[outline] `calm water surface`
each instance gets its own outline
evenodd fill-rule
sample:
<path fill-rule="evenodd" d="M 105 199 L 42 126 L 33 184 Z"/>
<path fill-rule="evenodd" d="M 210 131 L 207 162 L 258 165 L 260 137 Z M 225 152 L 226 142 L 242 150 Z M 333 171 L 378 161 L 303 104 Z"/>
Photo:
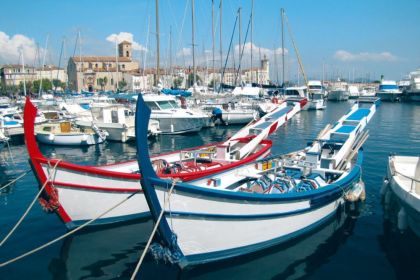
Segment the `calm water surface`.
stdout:
<path fill-rule="evenodd" d="M 381 203 L 380 190 L 386 170 L 387 156 L 393 152 L 404 155 L 420 155 L 420 105 L 383 103 L 369 125 L 370 137 L 365 145 L 365 160 L 363 166 L 363 178 L 366 184 L 367 194 L 366 202 L 353 209 L 315 231 L 298 239 L 256 254 L 181 271 L 169 265 L 158 264 L 148 256 L 140 269 L 140 279 L 420 279 L 420 240 L 409 230 L 402 233 L 396 229 L 395 211 L 385 214 Z M 152 221 L 86 230 L 57 243 L 39 252 L 0 269 L 0 279 L 125 279 L 130 277 L 152 229 Z M 271 137 L 274 141 L 273 154 L 284 153 L 303 148 L 327 123 L 333 123 L 350 108 L 352 102 L 330 103 L 325 111 L 301 112 Z M 65 228 L 56 215 L 44 213 L 37 203 L 17 231 L 0 249 L 0 263 L 10 259 L 66 233 Z M 71 162 L 90 165 L 111 163 L 136 158 L 135 144 L 106 143 L 102 145 L 82 149 L 45 146 L 41 147 L 43 153 L 50 157 L 62 158 Z M 25 211 L 37 192 L 37 182 L 31 173 L 0 194 L 0 239 L 4 237 Z M 151 153 L 166 152 L 211 142 L 225 140 L 241 127 L 216 127 L 186 136 L 162 136 L 158 139 L 150 142 Z M 14 163 L 0 165 L 0 180 L 1 186 L 28 169 L 26 148 L 22 143 L 11 146 Z M 1 157 L 8 157 L 7 151 L 2 151 Z"/>

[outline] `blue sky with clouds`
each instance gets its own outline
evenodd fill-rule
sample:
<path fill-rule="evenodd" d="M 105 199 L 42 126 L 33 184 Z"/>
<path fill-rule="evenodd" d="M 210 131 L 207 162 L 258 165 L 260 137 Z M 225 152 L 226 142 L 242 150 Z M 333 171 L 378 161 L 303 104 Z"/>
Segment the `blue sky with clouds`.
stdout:
<path fill-rule="evenodd" d="M 320 78 L 323 64 L 327 75 L 339 75 L 343 77 L 364 76 L 379 77 L 382 73 L 388 78 L 397 79 L 420 66 L 420 1 L 416 0 L 393 1 L 389 0 L 324 0 L 320 1 L 308 0 L 254 0 L 254 64 L 260 55 L 266 54 L 270 60 L 273 80 L 278 68 L 274 64 L 275 54 L 274 49 L 280 48 L 280 7 L 285 10 L 307 74 L 311 77 Z M 48 33 L 49 41 L 47 60 L 57 63 L 62 38 L 66 37 L 67 55 L 72 55 L 77 31 L 80 30 L 82 35 L 82 55 L 112 55 L 115 51 L 113 41 L 117 35 L 122 39 L 133 40 L 136 48 L 134 56 L 143 62 L 144 53 L 139 50 L 147 47 L 146 64 L 152 66 L 154 62 L 155 42 L 155 0 L 104 0 L 100 1 L 64 0 L 47 0 L 31 1 L 15 0 L 2 3 L 2 14 L 0 18 L 0 63 L 18 63 L 18 45 L 22 47 L 29 63 L 34 60 L 37 42 L 43 48 Z M 172 28 L 173 61 L 180 65 L 189 65 L 191 61 L 191 0 L 159 0 L 162 65 L 168 65 L 169 29 Z M 211 65 L 211 0 L 196 0 L 196 45 L 197 59 L 201 65 Z M 226 54 L 238 7 L 242 7 L 242 38 L 244 38 L 251 9 L 251 0 L 224 0 L 222 17 L 223 29 L 222 36 L 224 54 Z M 286 33 L 286 64 L 287 74 L 291 79 L 296 78 L 298 72 L 295 54 L 289 37 Z M 220 64 L 219 55 L 219 0 L 215 0 L 216 54 L 216 65 Z M 246 57 L 244 64 L 249 65 L 249 52 L 245 51 Z M 239 44 L 237 31 L 234 37 L 234 45 Z"/>

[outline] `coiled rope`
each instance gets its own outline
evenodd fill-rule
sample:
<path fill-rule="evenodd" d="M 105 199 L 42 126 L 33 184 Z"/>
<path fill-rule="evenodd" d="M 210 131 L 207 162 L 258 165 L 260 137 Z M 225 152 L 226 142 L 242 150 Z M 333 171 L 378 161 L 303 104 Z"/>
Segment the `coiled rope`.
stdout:
<path fill-rule="evenodd" d="M 22 174 L 10 182 L 1 187 L 0 188 L 0 192 L 4 189 L 13 184 L 22 178 L 26 175 L 31 172 L 31 169 L 30 169 L 26 171 Z"/>
<path fill-rule="evenodd" d="M 174 180 L 173 178 L 172 184 L 169 190 L 168 195 L 165 200 L 164 203 L 163 207 L 160 213 L 147 243 L 140 258 L 132 275 L 130 279 L 130 280 L 134 280 L 138 272 L 146 254 L 147 253 L 153 238 L 156 232 L 162 218 L 164 214 L 165 210 L 166 207 L 169 202 L 170 197 L 172 193 L 173 189 L 178 181 L 179 181 L 179 178 L 175 178 Z"/>
<path fill-rule="evenodd" d="M 57 160 L 57 161 L 44 184 L 43 185 L 25 212 L 19 220 L 12 229 L 1 242 L 0 245 L 0 247 L 5 243 L 18 227 L 27 215 L 32 208 L 39 196 L 43 191 L 47 184 L 51 179 L 53 174 L 55 174 L 55 170 L 58 164 L 61 160 Z"/>

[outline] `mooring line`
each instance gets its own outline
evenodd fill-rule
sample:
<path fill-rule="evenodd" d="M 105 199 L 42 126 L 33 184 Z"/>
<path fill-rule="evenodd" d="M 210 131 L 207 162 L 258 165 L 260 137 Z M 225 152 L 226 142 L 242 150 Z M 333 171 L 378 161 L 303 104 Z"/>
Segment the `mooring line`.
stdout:
<path fill-rule="evenodd" d="M 49 176 L 31 203 L 25 212 L 19 220 L 12 229 L 1 242 L 0 245 L 0 247 L 3 246 L 3 245 L 14 232 L 18 227 L 27 215 L 32 208 L 35 203 L 37 199 L 44 189 L 52 177 L 52 174 L 56 173 L 54 172 L 58 164 L 61 160 L 58 160 L 54 166 L 52 171 L 49 175 Z"/>
<path fill-rule="evenodd" d="M 92 219 L 88 221 L 76 228 L 68 232 L 63 235 L 56 238 L 34 249 L 14 258 L 2 263 L 0 263 L 0 267 L 3 267 L 14 262 L 39 251 L 42 249 L 47 247 L 73 234 L 81 230 L 82 229 L 95 221 L 108 213 L 119 206 L 138 193 L 142 191 L 140 190 L 133 193 L 115 205 L 99 215 L 93 219 Z"/>
<path fill-rule="evenodd" d="M 130 280 L 134 280 L 138 272 L 146 254 L 147 253 L 150 246 L 152 240 L 156 232 L 162 218 L 164 214 L 166 206 L 169 200 L 176 183 L 180 180 L 177 178 L 173 180 L 173 182 L 171 188 L 169 189 L 168 196 L 165 200 L 163 207 L 156 222 L 148 241 L 139 260 L 133 273 L 130 279 Z"/>
<path fill-rule="evenodd" d="M 1 187 L 0 188 L 0 192 L 4 189 L 13 184 L 22 178 L 26 175 L 31 172 L 31 169 L 30 169 L 26 171 L 22 174 L 10 182 Z"/>

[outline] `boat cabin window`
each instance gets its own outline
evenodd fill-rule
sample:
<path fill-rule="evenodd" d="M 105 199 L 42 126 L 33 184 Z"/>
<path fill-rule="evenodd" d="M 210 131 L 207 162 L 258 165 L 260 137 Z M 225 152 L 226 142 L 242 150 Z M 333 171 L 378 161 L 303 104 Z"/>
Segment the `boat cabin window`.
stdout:
<path fill-rule="evenodd" d="M 171 109 L 178 108 L 177 104 L 173 101 L 157 101 L 158 105 L 161 109 Z"/>
<path fill-rule="evenodd" d="M 111 113 L 111 122 L 114 123 L 118 123 L 118 111 L 114 110 L 112 110 Z"/>
<path fill-rule="evenodd" d="M 320 85 L 310 85 L 309 88 L 311 90 L 321 90 L 322 88 L 322 86 Z"/>
<path fill-rule="evenodd" d="M 145 102 L 146 104 L 150 109 L 151 110 L 158 110 L 160 109 L 158 105 L 154 102 Z"/>

